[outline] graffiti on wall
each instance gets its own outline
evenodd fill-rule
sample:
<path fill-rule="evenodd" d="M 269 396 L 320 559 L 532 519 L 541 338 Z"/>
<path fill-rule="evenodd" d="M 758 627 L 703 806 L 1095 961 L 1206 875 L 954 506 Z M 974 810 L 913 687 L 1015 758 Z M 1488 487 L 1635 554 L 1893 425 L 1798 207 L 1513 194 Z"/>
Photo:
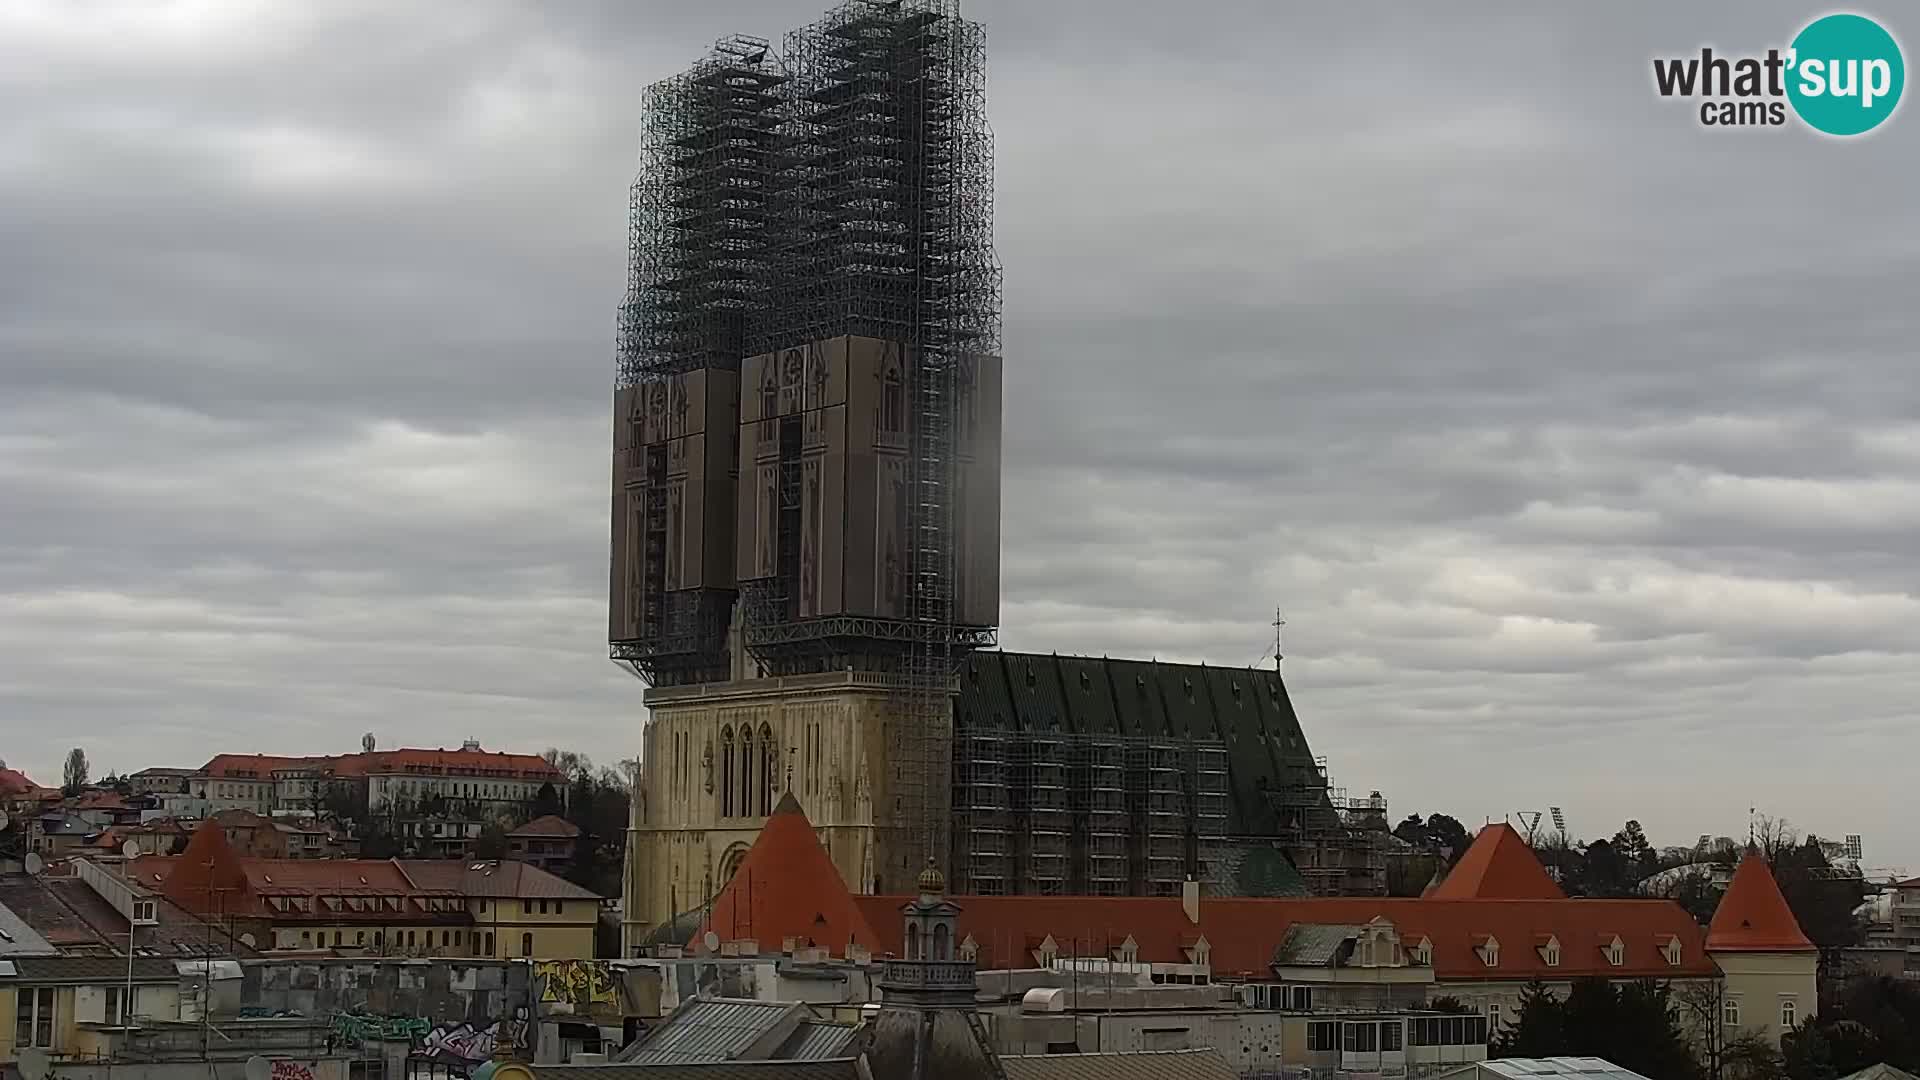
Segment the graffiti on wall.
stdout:
<path fill-rule="evenodd" d="M 517 1009 L 513 1017 L 477 1027 L 466 1021 L 431 1021 L 421 1017 L 338 1014 L 332 1019 L 333 1036 L 345 1044 L 362 1046 L 377 1042 L 409 1042 L 411 1056 L 433 1063 L 452 1066 L 463 1075 L 467 1068 L 490 1060 L 503 1045 L 519 1058 L 530 1051 L 530 1030 L 525 1009 Z M 274 1076 L 269 1080 L 309 1080 L 313 1078 Z"/>
<path fill-rule="evenodd" d="M 396 1041 L 417 1039 L 426 1035 L 433 1025 L 427 1020 L 415 1017 L 393 1017 L 362 1014 L 335 1014 L 331 1027 L 337 1037 L 350 1043 L 362 1043 L 368 1041 Z"/>
<path fill-rule="evenodd" d="M 314 1080 L 313 1072 L 309 1066 L 302 1062 L 286 1060 L 275 1060 L 270 1063 L 269 1080 Z"/>
<path fill-rule="evenodd" d="M 523 1015 L 510 1020 L 498 1021 L 479 1029 L 465 1022 L 436 1024 L 422 1038 L 415 1048 L 418 1054 L 430 1061 L 458 1065 L 476 1065 L 492 1058 L 503 1042 L 518 1056 L 527 1050 L 527 1024 Z"/>
<path fill-rule="evenodd" d="M 611 964 L 604 961 L 580 960 L 536 961 L 533 965 L 533 975 L 537 996 L 544 1012 L 584 1014 L 602 1009 L 617 1009 L 620 1005 L 616 973 Z"/>

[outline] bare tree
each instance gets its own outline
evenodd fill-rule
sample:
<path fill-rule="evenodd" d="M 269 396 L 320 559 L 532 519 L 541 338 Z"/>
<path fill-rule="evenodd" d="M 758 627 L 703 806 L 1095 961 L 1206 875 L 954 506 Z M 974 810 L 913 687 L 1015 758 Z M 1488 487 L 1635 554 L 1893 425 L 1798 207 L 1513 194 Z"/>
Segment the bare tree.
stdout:
<path fill-rule="evenodd" d="M 1723 1019 L 1726 996 L 1723 981 L 1717 978 L 1686 983 L 1677 988 L 1674 998 L 1678 1005 L 1683 1027 L 1692 1045 L 1706 1080 L 1722 1080 L 1729 1041 Z"/>

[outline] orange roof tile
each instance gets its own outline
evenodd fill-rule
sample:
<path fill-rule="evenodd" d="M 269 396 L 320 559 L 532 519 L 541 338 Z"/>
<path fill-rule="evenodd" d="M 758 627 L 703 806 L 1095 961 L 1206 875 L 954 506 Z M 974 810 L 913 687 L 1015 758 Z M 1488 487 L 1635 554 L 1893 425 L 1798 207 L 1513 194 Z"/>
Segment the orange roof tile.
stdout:
<path fill-rule="evenodd" d="M 753 938 L 766 947 L 778 948 L 787 936 L 830 949 L 843 956 L 849 941 L 876 950 L 880 940 L 848 889 L 791 791 L 784 795 L 735 872 L 712 905 L 702 935 L 710 929 L 725 940 Z M 896 898 L 888 921 L 897 921 L 898 908 L 906 898 Z"/>
<path fill-rule="evenodd" d="M 557 815 L 542 815 L 506 834 L 511 837 L 577 837 L 581 831 L 578 826 Z"/>
<path fill-rule="evenodd" d="M 343 776 L 413 772 L 427 772 L 439 775 L 504 775 L 527 779 L 564 780 L 564 773 L 538 755 L 475 750 L 403 749 L 334 755 L 284 757 L 272 755 L 220 754 L 211 759 L 200 771 L 210 776 L 268 779 L 279 770 L 309 770 Z"/>
<path fill-rule="evenodd" d="M 38 789 L 38 785 L 22 772 L 8 768 L 0 768 L 0 796 L 10 796 L 31 794 Z"/>
<path fill-rule="evenodd" d="M 1708 932 L 1706 946 L 1713 951 L 1797 952 L 1814 951 L 1815 947 L 1802 931 L 1764 858 L 1751 850 L 1740 863 L 1727 890 L 1715 910 Z"/>
<path fill-rule="evenodd" d="M 1566 896 L 1547 874 L 1524 839 L 1509 824 L 1497 823 L 1483 829 L 1444 880 L 1425 897 L 1435 900 L 1562 900 Z"/>
<path fill-rule="evenodd" d="M 1183 943 L 1203 933 L 1212 947 L 1210 962 L 1216 976 L 1269 976 L 1273 954 L 1295 923 L 1358 926 L 1384 916 L 1405 941 L 1430 940 L 1435 975 L 1446 981 L 1556 979 L 1593 975 L 1612 978 L 1700 976 L 1713 973 L 1700 928 L 1680 905 L 1664 900 L 1586 900 L 1442 901 L 1412 898 L 1343 897 L 1315 899 L 1201 898 L 1199 926 L 1186 919 L 1179 898 L 1113 897 L 957 896 L 959 937 L 973 937 L 983 967 L 1031 966 L 1038 942 L 1051 934 L 1061 955 L 1095 955 L 1133 935 L 1141 962 L 1189 963 Z M 1553 969 L 1534 948 L 1502 948 L 1497 967 L 1487 967 L 1473 949 L 1489 937 L 1517 947 L 1537 934 L 1555 936 L 1562 942 L 1589 940 L 1619 930 L 1625 945 L 1625 964 L 1614 968 L 1598 949 L 1567 950 Z M 904 946 L 900 907 L 911 898 L 903 896 L 861 896 L 852 898 L 878 936 L 882 951 L 901 952 Z M 1681 964 L 1671 966 L 1658 948 L 1666 934 L 1681 939 Z"/>
<path fill-rule="evenodd" d="M 1063 955 L 1098 955 L 1133 936 L 1142 962 L 1190 963 L 1186 948 L 1203 934 L 1211 946 L 1211 967 L 1223 976 L 1268 974 L 1273 954 L 1295 923 L 1358 926 L 1384 916 L 1405 940 L 1432 942 L 1434 971 L 1443 980 L 1519 980 L 1597 975 L 1614 978 L 1703 976 L 1714 972 L 1701 929 L 1680 905 L 1666 900 L 1572 900 L 1556 897 L 1451 900 L 1359 897 L 1315 899 L 1201 898 L 1198 924 L 1187 918 L 1179 897 L 951 896 L 958 908 L 958 933 L 974 938 L 982 966 L 1032 965 L 1031 951 L 1050 935 Z M 724 938 L 755 938 L 765 947 L 777 947 L 789 935 L 843 953 L 849 940 L 883 953 L 904 951 L 902 908 L 908 896 L 850 896 L 801 809 L 789 792 L 712 908 L 707 927 Z M 1596 949 L 1572 949 L 1550 970 L 1538 952 L 1522 947 L 1502 950 L 1497 967 L 1487 967 L 1473 949 L 1489 937 L 1519 945 L 1535 935 L 1552 935 L 1564 943 L 1597 940 L 1619 933 L 1625 945 L 1625 964 L 1615 967 Z M 1670 965 L 1659 946 L 1670 936 L 1681 941 L 1681 964 Z"/>
<path fill-rule="evenodd" d="M 167 875 L 158 891 L 188 911 L 203 914 L 219 911 L 247 910 L 250 906 L 247 876 L 227 843 L 222 829 L 215 821 L 207 820 L 198 827 Z M 146 869 L 145 859 L 134 863 L 141 871 Z"/>

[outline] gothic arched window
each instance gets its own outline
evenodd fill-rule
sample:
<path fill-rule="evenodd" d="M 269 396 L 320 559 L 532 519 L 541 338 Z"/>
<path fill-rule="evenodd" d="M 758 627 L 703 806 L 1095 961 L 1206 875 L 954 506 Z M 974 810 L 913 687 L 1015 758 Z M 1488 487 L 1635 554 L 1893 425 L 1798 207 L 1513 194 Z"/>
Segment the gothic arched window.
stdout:
<path fill-rule="evenodd" d="M 751 816 L 753 812 L 754 739 L 752 729 L 744 726 L 741 730 L 741 745 L 739 790 L 740 816 Z"/>
<path fill-rule="evenodd" d="M 949 929 L 943 922 L 935 926 L 932 936 L 933 944 L 931 959 L 942 961 L 951 960 L 951 937 Z"/>
<path fill-rule="evenodd" d="M 910 923 L 907 928 L 906 942 L 907 960 L 921 960 L 921 935 L 918 925 Z"/>
<path fill-rule="evenodd" d="M 763 724 L 760 731 L 764 763 L 760 796 L 760 815 L 766 816 L 771 814 L 775 802 L 774 796 L 779 780 L 779 750 L 776 745 L 770 728 Z"/>
<path fill-rule="evenodd" d="M 721 734 L 721 758 L 722 774 L 720 787 L 721 795 L 720 814 L 722 818 L 733 817 L 734 797 L 733 777 L 734 771 L 734 736 L 732 726 L 725 726 Z"/>

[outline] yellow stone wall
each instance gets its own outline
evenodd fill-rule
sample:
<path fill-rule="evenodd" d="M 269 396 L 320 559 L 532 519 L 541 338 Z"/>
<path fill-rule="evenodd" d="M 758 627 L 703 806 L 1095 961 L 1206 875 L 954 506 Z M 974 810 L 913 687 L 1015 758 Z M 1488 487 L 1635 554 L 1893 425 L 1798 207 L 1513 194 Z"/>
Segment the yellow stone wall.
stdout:
<path fill-rule="evenodd" d="M 755 798 L 751 814 L 739 814 L 739 760 L 735 756 L 733 814 L 727 815 L 723 792 L 729 773 L 722 756 L 726 732 L 744 729 L 769 733 L 778 753 L 769 805 L 790 789 L 813 824 L 850 890 L 869 893 L 890 856 L 875 817 L 885 822 L 890 781 L 885 754 L 886 727 L 897 691 L 890 676 L 846 672 L 758 679 L 653 690 L 646 696 L 651 715 L 643 734 L 643 767 L 633 799 L 625 871 L 623 935 L 628 956 L 651 928 L 679 913 L 698 908 L 723 886 L 765 821 L 758 785 L 748 784 Z"/>

